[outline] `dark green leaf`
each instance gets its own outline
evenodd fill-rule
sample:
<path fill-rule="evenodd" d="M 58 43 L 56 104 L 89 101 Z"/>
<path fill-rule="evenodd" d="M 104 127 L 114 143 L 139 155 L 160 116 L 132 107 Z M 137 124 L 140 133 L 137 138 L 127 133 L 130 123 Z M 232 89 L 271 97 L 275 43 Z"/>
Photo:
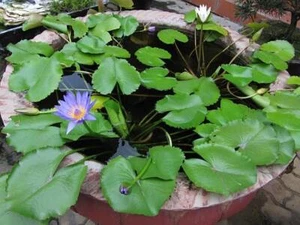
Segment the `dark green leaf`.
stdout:
<path fill-rule="evenodd" d="M 161 59 L 169 59 L 171 58 L 171 54 L 167 51 L 163 49 L 154 47 L 150 47 L 149 46 L 141 48 L 135 52 L 135 54 L 138 60 L 142 63 L 146 65 L 156 67 L 162 66 L 166 63 Z"/>
<path fill-rule="evenodd" d="M 191 181 L 197 186 L 203 188 L 208 191 L 214 192 L 226 195 L 240 191 L 252 185 L 256 182 L 256 169 L 249 159 L 245 157 L 238 152 L 234 151 L 234 149 L 222 145 L 208 144 L 203 144 L 195 147 L 195 151 L 205 160 L 197 159 L 190 159 L 185 161 L 183 165 L 183 169 Z"/>
<path fill-rule="evenodd" d="M 173 29 L 166 29 L 159 31 L 157 35 L 158 35 L 159 40 L 166 44 L 173 44 L 177 41 L 185 43 L 188 42 L 188 36 L 185 34 L 177 30 Z"/>
<path fill-rule="evenodd" d="M 131 0 L 111 0 L 111 2 L 116 4 L 117 5 L 122 8 L 128 9 L 132 9 L 134 5 L 133 1 Z"/>
<path fill-rule="evenodd" d="M 13 73 L 10 77 L 9 82 L 9 86 L 11 90 L 18 92 L 27 91 L 26 98 L 32 102 L 36 102 L 41 100 L 45 98 L 51 94 L 58 86 L 60 80 L 63 73 L 61 66 L 59 62 L 53 58 L 43 58 L 41 57 L 36 60 L 25 63 L 21 68 L 13 72 Z"/>
<path fill-rule="evenodd" d="M 116 84 L 118 83 L 123 94 L 128 95 L 132 93 L 137 90 L 140 85 L 140 79 L 139 74 L 134 67 L 130 65 L 127 61 L 123 59 L 119 59 L 112 57 L 104 59 L 98 69 L 94 72 L 92 80 L 93 86 L 97 91 L 104 95 L 109 94 L 112 92 Z"/>

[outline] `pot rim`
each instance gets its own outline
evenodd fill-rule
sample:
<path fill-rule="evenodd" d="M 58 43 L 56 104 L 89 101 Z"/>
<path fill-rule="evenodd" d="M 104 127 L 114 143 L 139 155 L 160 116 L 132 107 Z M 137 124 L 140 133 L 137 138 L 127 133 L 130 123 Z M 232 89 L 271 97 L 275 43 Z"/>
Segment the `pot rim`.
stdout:
<path fill-rule="evenodd" d="M 170 198 L 164 205 L 161 210 L 192 210 L 202 208 L 210 207 L 221 204 L 228 205 L 234 200 L 244 197 L 256 191 L 281 174 L 289 164 L 285 165 L 278 165 L 261 167 L 257 168 L 257 180 L 256 184 L 240 192 L 228 196 L 224 196 L 206 191 L 200 188 L 190 187 L 190 183 L 183 174 L 179 174 L 175 190 Z M 191 32 L 193 27 L 185 23 L 182 14 L 170 12 L 149 10 L 133 10 L 119 13 L 123 16 L 134 16 L 141 24 L 162 25 L 176 28 L 184 31 Z M 8 84 L 8 78 L 12 71 L 12 66 L 8 65 L 3 75 L 0 85 L 0 109 L 3 121 L 6 126 L 9 121 L 9 117 L 16 114 L 14 109 L 17 108 L 31 107 L 31 104 L 25 100 L 24 95 L 15 93 L 9 91 Z M 105 200 L 99 188 L 100 172 L 104 164 L 90 160 L 85 162 L 88 168 L 88 173 L 81 189 L 81 193 L 87 194 L 104 202 Z M 236 42 L 235 47 L 237 52 L 245 46 L 250 44 L 250 40 L 232 29 L 225 27 L 228 31 L 229 35 L 221 40 L 226 44 Z M 60 48 L 63 42 L 61 38 L 54 33 L 55 39 L 50 42 L 43 37 L 49 36 L 49 32 L 43 35 L 44 31 L 42 34 L 36 36 L 33 40 L 47 42 L 50 44 L 56 44 L 55 48 Z M 80 160 L 84 157 L 80 153 L 75 153 L 66 157 L 62 164 L 64 166 L 71 164 Z M 289 75 L 285 70 L 276 82 L 272 86 L 274 90 L 278 86 L 282 86 Z M 244 57 L 251 53 L 259 46 L 253 43 L 245 52 Z"/>

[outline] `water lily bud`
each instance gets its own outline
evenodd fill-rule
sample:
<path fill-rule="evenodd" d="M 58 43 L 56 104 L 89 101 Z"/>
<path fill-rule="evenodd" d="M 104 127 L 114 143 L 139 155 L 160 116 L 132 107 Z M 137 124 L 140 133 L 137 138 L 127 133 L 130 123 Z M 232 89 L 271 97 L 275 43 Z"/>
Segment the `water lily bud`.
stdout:
<path fill-rule="evenodd" d="M 19 113 L 27 115 L 38 115 L 40 113 L 39 109 L 35 108 L 18 108 L 20 109 L 15 109 L 16 112 Z"/>
<path fill-rule="evenodd" d="M 130 194 L 129 193 L 129 189 L 126 187 L 121 185 L 119 190 L 121 194 L 126 195 Z"/>
<path fill-rule="evenodd" d="M 149 26 L 148 29 L 148 31 L 152 33 L 156 31 L 156 27 L 154 26 Z"/>
<path fill-rule="evenodd" d="M 266 88 L 261 88 L 257 90 L 256 93 L 260 95 L 261 95 L 267 92 L 269 90 Z"/>
<path fill-rule="evenodd" d="M 199 8 L 195 8 L 195 11 L 198 17 L 202 23 L 205 23 L 207 20 L 210 14 L 211 10 L 210 6 L 209 8 L 205 5 L 199 5 Z"/>

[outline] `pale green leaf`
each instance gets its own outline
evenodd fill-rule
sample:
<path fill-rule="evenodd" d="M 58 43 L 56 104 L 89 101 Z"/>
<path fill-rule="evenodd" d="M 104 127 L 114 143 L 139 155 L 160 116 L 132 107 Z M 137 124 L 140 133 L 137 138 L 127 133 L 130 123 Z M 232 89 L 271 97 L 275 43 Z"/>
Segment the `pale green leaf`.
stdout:
<path fill-rule="evenodd" d="M 289 85 L 300 85 L 300 77 L 298 76 L 292 76 L 288 78 L 287 83 Z"/>
<path fill-rule="evenodd" d="M 87 33 L 88 29 L 87 25 L 82 21 L 78 19 L 74 18 L 73 19 L 70 15 L 64 14 L 59 14 L 58 17 L 60 21 L 69 26 L 71 26 L 74 33 L 74 38 L 80 38 L 84 36 Z"/>
<path fill-rule="evenodd" d="M 267 116 L 268 120 L 290 131 L 300 131 L 300 110 L 298 109 L 278 109 L 276 110 L 267 112 Z"/>
<path fill-rule="evenodd" d="M 195 21 L 197 17 L 195 10 L 192 10 L 188 12 L 184 15 L 184 19 L 187 23 L 191 23 Z"/>
<path fill-rule="evenodd" d="M 200 136 L 205 138 L 210 136 L 215 129 L 219 127 L 218 125 L 209 123 L 205 123 L 207 124 L 200 124 L 200 125 L 196 127 L 195 132 L 200 135 Z"/>
<path fill-rule="evenodd" d="M 271 105 L 277 106 L 281 108 L 290 109 L 300 109 L 300 95 L 295 94 L 290 92 L 284 91 L 278 91 L 273 95 L 267 95 L 270 100 Z"/>

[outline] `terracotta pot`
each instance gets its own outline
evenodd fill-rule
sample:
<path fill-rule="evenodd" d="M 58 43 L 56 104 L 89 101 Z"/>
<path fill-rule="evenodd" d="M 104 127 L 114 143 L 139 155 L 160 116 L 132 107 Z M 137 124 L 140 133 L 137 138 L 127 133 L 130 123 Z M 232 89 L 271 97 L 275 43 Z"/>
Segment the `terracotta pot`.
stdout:
<path fill-rule="evenodd" d="M 86 161 L 85 163 L 88 167 L 88 174 L 82 187 L 78 201 L 73 210 L 86 217 L 102 225 L 188 225 L 210 225 L 227 218 L 242 210 L 248 205 L 255 195 L 258 190 L 279 175 L 285 170 L 286 166 L 278 166 L 262 167 L 258 168 L 258 179 L 256 184 L 238 193 L 226 197 L 216 194 L 207 192 L 200 188 L 190 187 L 190 183 L 183 174 L 178 175 L 176 188 L 171 197 L 164 205 L 158 215 L 154 217 L 149 217 L 134 215 L 123 214 L 114 212 L 106 202 L 99 188 L 100 172 L 104 165 L 93 161 Z M 183 21 L 183 15 L 173 13 L 157 11 L 128 11 L 121 14 L 126 15 L 133 15 L 142 23 L 156 25 L 167 25 L 188 32 L 192 32 L 193 28 Z M 0 109 L 3 121 L 7 125 L 10 116 L 15 114 L 14 109 L 17 108 L 30 107 L 31 104 L 25 100 L 21 94 L 12 93 L 8 89 L 8 78 L 12 71 L 12 67 L 7 65 L 0 87 Z M 228 29 L 230 35 L 222 40 L 223 45 L 236 41 L 235 50 L 243 49 L 250 41 L 246 38 L 242 37 L 236 32 Z M 64 44 L 62 39 L 53 32 L 47 31 L 35 37 L 35 40 L 43 41 L 52 44 L 55 48 L 59 48 Z M 272 85 L 272 90 L 283 86 L 287 77 L 289 76 L 287 72 L 282 72 L 275 84 Z M 84 156 L 77 154 L 72 154 L 65 159 L 63 163 L 66 166 L 79 160 Z M 244 59 L 258 46 L 251 45 L 243 55 Z"/>

